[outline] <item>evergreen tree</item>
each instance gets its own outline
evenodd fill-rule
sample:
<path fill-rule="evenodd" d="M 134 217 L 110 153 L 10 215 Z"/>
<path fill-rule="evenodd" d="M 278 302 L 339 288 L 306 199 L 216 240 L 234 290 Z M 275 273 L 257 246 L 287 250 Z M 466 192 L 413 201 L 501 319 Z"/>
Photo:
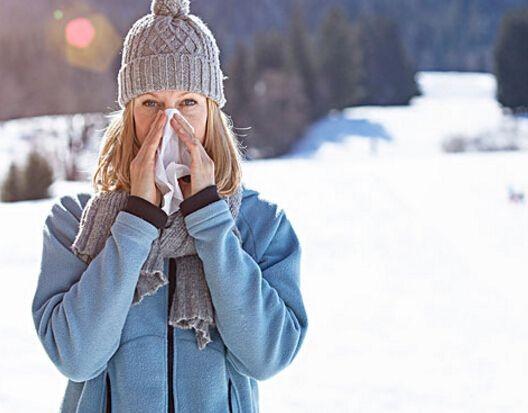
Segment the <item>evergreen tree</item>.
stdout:
<path fill-rule="evenodd" d="M 240 111 L 247 107 L 247 103 L 250 101 L 252 93 L 253 79 L 252 80 L 254 70 L 252 61 L 253 57 L 248 50 L 248 47 L 243 43 L 239 41 L 236 46 L 235 51 L 227 66 L 227 78 L 225 82 L 226 94 L 228 96 L 226 105 L 230 111 Z"/>
<path fill-rule="evenodd" d="M 22 195 L 23 190 L 22 186 L 21 173 L 20 168 L 13 161 L 10 166 L 6 177 L 2 184 L 1 197 L 2 202 L 12 202 L 17 201 L 23 198 Z"/>
<path fill-rule="evenodd" d="M 15 163 L 11 163 L 7 176 L 2 184 L 1 197 L 3 202 L 11 202 L 46 198 L 49 196 L 48 190 L 53 181 L 53 170 L 47 159 L 35 150 L 32 150 L 28 156 L 27 160 L 24 167 L 18 167 Z"/>
<path fill-rule="evenodd" d="M 408 104 L 411 98 L 419 93 L 415 78 L 415 70 L 408 57 L 403 46 L 398 28 L 395 22 L 383 16 L 372 15 L 360 17 L 355 30 L 356 43 L 361 54 L 359 61 L 361 66 L 359 72 L 361 77 L 360 82 L 363 95 L 357 103 L 363 105 L 399 105 Z"/>
<path fill-rule="evenodd" d="M 287 152 L 295 141 L 301 137 L 305 127 L 309 121 L 309 106 L 300 77 L 295 69 L 292 56 L 289 52 L 286 36 L 277 31 L 266 32 L 255 35 L 254 45 L 253 70 L 251 77 L 254 81 L 251 98 L 248 104 L 253 128 L 252 132 L 248 138 L 248 143 L 251 148 L 248 152 L 258 157 L 271 157 L 281 155 Z"/>
<path fill-rule="evenodd" d="M 296 69 L 300 76 L 304 91 L 309 101 L 310 119 L 315 119 L 322 115 L 326 109 L 324 104 L 320 101 L 320 84 L 318 80 L 317 71 L 311 35 L 306 27 L 304 6 L 297 0 L 295 2 L 291 13 L 292 19 L 289 32 L 289 39 L 290 53 Z"/>
<path fill-rule="evenodd" d="M 319 65 L 320 80 L 323 84 L 324 95 L 322 98 L 327 109 L 341 109 L 355 105 L 364 93 L 359 86 L 359 51 L 354 43 L 352 27 L 342 7 L 332 7 L 323 19 L 319 29 L 318 39 Z"/>
<path fill-rule="evenodd" d="M 255 92 L 251 104 L 254 129 L 252 136 L 252 145 L 259 157 L 273 157 L 282 155 L 288 152 L 296 141 L 301 138 L 305 128 L 309 122 L 308 107 L 309 103 L 306 97 L 300 77 L 295 73 L 290 73 L 286 71 L 271 68 L 263 71 L 258 78 L 255 87 Z"/>
<path fill-rule="evenodd" d="M 506 14 L 501 23 L 498 37 L 494 51 L 495 66 L 494 70 L 497 78 L 497 99 L 504 106 L 510 108 L 515 112 L 523 112 L 528 110 L 528 83 L 527 79 L 528 69 L 528 8 L 516 9 Z"/>
<path fill-rule="evenodd" d="M 257 76 L 264 72 L 266 69 L 287 70 L 292 70 L 293 66 L 294 66 L 291 60 L 291 56 L 288 52 L 285 36 L 277 30 L 273 30 L 265 32 L 258 32 L 254 37 L 254 56 L 255 66 L 254 71 Z"/>
<path fill-rule="evenodd" d="M 29 200 L 46 198 L 49 196 L 48 191 L 49 188 L 53 182 L 53 170 L 47 159 L 36 150 L 32 150 L 29 154 L 25 168 L 22 175 L 22 180 L 24 191 L 24 198 Z"/>

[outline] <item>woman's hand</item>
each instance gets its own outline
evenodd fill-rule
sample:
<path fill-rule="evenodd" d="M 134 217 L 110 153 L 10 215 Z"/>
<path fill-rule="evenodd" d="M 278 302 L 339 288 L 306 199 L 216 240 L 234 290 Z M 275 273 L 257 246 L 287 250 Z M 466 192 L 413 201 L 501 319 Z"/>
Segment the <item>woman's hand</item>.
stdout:
<path fill-rule="evenodd" d="M 215 184 L 215 175 L 214 162 L 208 155 L 199 139 L 194 134 L 190 135 L 182 125 L 179 117 L 174 115 L 170 120 L 172 126 L 180 140 L 185 144 L 191 155 L 191 178 L 189 184 L 183 177 L 178 179 L 183 194 L 185 199 L 195 194 L 208 186 Z"/>
<path fill-rule="evenodd" d="M 130 169 L 131 189 L 130 194 L 141 197 L 157 206 L 161 204 L 162 194 L 155 184 L 155 154 L 161 138 L 163 134 L 163 130 L 166 119 L 166 113 L 160 109 L 152 122 L 149 130 L 136 156 L 130 163 Z"/>

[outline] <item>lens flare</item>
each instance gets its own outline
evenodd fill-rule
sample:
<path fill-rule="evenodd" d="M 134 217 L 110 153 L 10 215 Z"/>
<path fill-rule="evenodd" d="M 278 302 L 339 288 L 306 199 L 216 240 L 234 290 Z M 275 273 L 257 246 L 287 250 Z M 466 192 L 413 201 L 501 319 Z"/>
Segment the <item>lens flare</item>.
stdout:
<path fill-rule="evenodd" d="M 62 10 L 58 9 L 53 12 L 54 19 L 58 20 L 62 19 L 63 15 L 63 14 Z"/>
<path fill-rule="evenodd" d="M 64 7 L 56 8 L 45 24 L 46 42 L 46 47 L 73 67 L 100 73 L 110 70 L 113 62 L 122 45 L 122 38 L 107 16 L 95 10 L 84 2 L 76 0 Z"/>
<path fill-rule="evenodd" d="M 89 46 L 93 40 L 96 32 L 94 27 L 92 23 L 89 19 L 83 17 L 79 17 L 71 20 L 66 24 L 65 30 L 65 34 L 67 42 L 71 45 L 75 47 L 81 48 L 85 48 Z"/>

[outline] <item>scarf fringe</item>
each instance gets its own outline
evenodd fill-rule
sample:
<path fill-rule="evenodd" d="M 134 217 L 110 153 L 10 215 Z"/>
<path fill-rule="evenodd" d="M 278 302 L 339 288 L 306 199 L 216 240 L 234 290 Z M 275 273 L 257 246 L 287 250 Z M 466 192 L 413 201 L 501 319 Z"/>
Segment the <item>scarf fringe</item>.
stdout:
<path fill-rule="evenodd" d="M 142 269 L 136 287 L 132 305 L 136 305 L 139 304 L 145 296 L 149 296 L 153 295 L 157 292 L 159 288 L 168 283 L 166 276 L 162 271 L 155 271 L 154 273 L 150 273 Z"/>

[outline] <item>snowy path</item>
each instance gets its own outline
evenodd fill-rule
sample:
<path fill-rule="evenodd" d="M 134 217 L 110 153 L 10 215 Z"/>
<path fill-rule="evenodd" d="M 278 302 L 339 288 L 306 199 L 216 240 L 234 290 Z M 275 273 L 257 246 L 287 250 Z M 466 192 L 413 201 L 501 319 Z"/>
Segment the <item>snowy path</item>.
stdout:
<path fill-rule="evenodd" d="M 503 154 L 486 156 L 439 157 L 402 163 L 387 161 L 354 164 L 299 162 L 289 182 L 276 189 L 274 177 L 282 176 L 290 167 L 277 163 L 269 166 L 268 174 L 262 174 L 255 168 L 253 180 L 275 199 L 280 199 L 296 220 L 305 247 L 303 283 L 311 324 L 304 350 L 290 370 L 261 385 L 264 411 L 395 412 L 522 412 L 528 409 L 525 387 L 528 377 L 528 337 L 526 293 L 528 285 L 525 257 L 528 250 L 528 205 L 521 206 L 508 203 L 505 187 L 519 178 L 518 173 L 528 162 L 528 154 Z M 323 195 L 314 204 L 297 202 L 313 190 L 312 185 L 298 182 L 310 174 L 321 177 L 315 186 L 321 188 L 326 181 L 339 190 Z"/>

